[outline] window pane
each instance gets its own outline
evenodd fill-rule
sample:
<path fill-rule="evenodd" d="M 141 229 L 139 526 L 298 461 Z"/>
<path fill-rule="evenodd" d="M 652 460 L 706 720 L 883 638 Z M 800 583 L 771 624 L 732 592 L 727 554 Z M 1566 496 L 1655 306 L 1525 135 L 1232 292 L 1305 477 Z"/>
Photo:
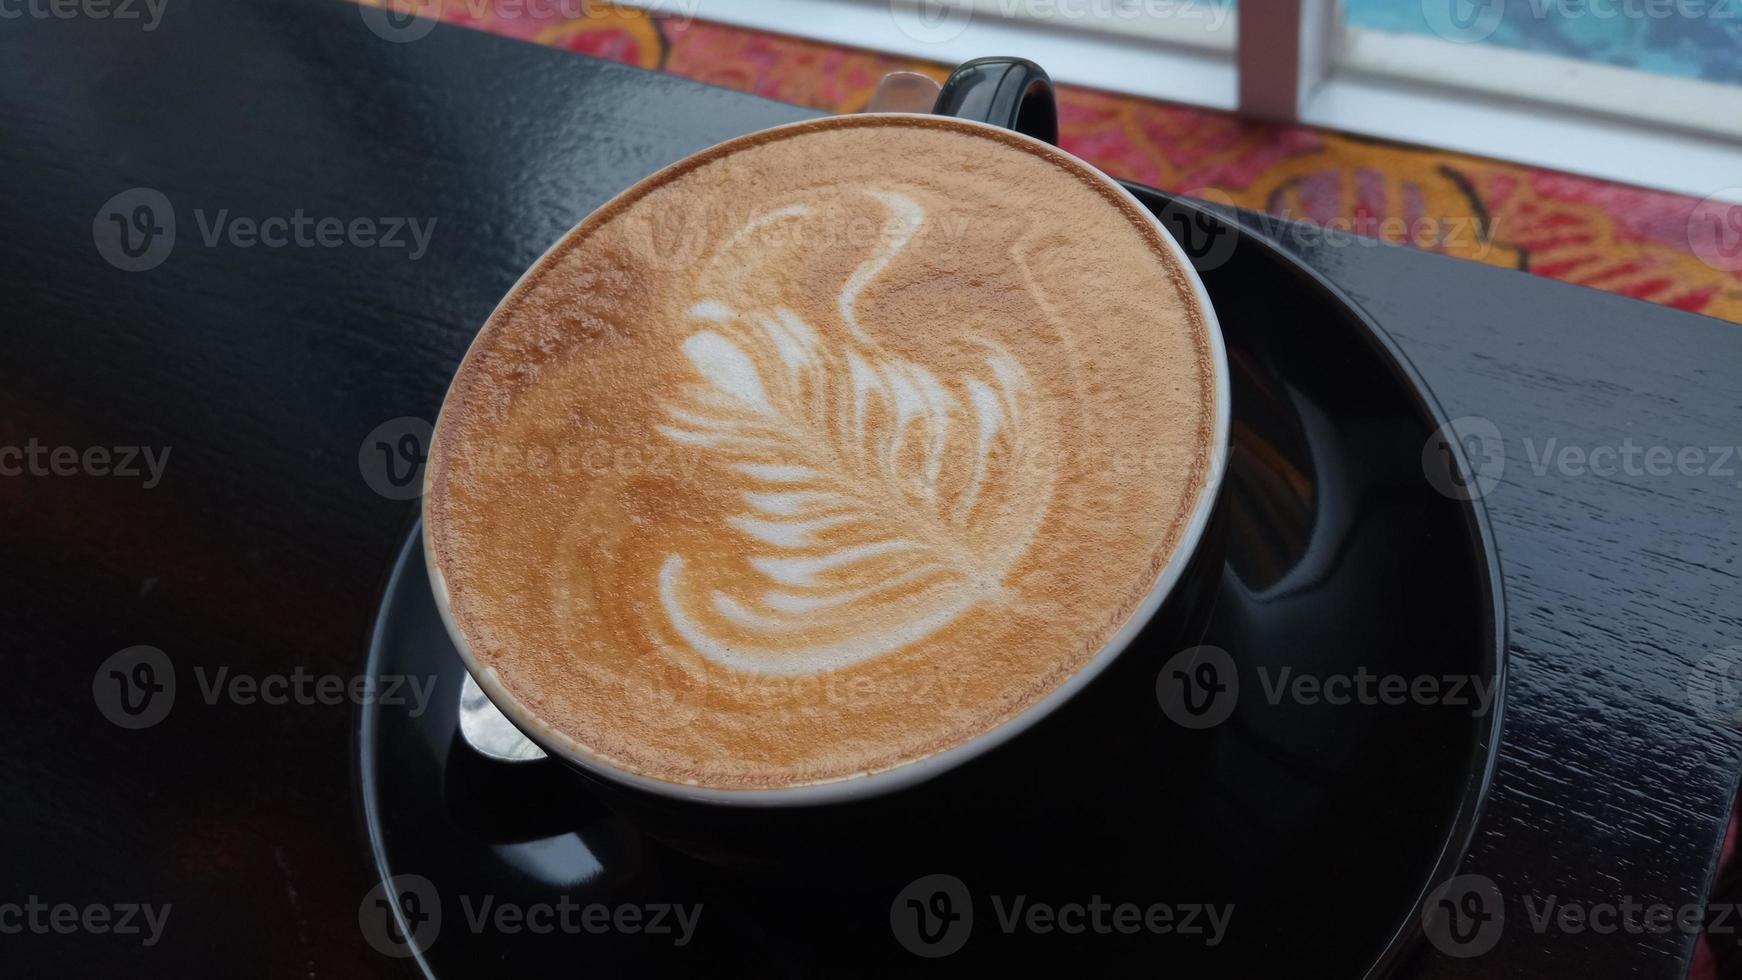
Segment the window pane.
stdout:
<path fill-rule="evenodd" d="M 1476 43 L 1646 71 L 1662 75 L 1733 84 L 1742 83 L 1742 0 L 1344 0 L 1348 27 L 1420 35 L 1461 43 Z"/>
<path fill-rule="evenodd" d="M 1235 31 L 1235 0 L 905 0 L 916 4 L 922 13 L 935 9 L 934 16 L 958 8 L 971 10 L 974 16 L 1042 24 L 1068 32 L 1079 31 L 1127 36 L 1202 47 L 1232 48 Z"/>

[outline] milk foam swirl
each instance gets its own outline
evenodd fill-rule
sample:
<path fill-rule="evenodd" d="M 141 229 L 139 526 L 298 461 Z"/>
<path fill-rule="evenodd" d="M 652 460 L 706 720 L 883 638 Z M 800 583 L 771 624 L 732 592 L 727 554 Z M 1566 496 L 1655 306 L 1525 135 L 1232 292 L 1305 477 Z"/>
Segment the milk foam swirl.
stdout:
<path fill-rule="evenodd" d="M 801 675 L 847 667 L 921 641 L 979 603 L 999 599 L 1005 575 L 1030 544 L 1051 498 L 1055 476 L 1046 465 L 1045 427 L 1033 424 L 1040 406 L 1022 364 L 1001 344 L 979 337 L 964 340 L 980 349 L 979 371 L 942 379 L 926 366 L 887 354 L 857 320 L 856 300 L 925 225 L 925 209 L 903 193 L 867 191 L 889 213 L 882 245 L 839 290 L 839 323 L 812 325 L 787 308 L 742 308 L 728 297 L 704 296 L 688 311 L 699 327 L 681 343 L 695 375 L 657 430 L 667 439 L 713 457 L 744 482 L 742 512 L 722 516 L 753 551 L 748 563 L 762 581 L 725 589 L 692 588 L 687 572 L 704 557 L 671 553 L 658 570 L 658 598 L 670 626 L 693 651 L 724 667 L 758 674 Z M 754 219 L 733 241 L 770 222 L 810 215 L 803 206 L 789 206 Z"/>
<path fill-rule="evenodd" d="M 1192 531 L 1214 473 L 1218 395 L 1213 329 L 1166 234 L 1112 184 L 1069 156 L 1002 130 L 942 117 L 866 115 L 819 119 L 725 143 L 648 178 L 585 219 L 525 275 L 485 325 L 452 383 L 431 448 L 425 509 L 429 555 L 454 628 L 478 671 L 576 755 L 662 781 L 726 790 L 800 787 L 881 772 L 958 747 L 1033 708 L 1088 666 L 1142 607 Z"/>

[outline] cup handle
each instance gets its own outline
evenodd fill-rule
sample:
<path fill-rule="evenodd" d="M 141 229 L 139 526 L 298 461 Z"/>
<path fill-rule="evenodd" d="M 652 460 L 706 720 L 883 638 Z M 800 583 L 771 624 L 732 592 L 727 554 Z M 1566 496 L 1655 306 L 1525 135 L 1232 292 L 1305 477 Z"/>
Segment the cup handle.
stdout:
<path fill-rule="evenodd" d="M 1055 145 L 1058 138 L 1058 116 L 1055 92 L 1050 77 L 1039 65 L 1024 59 L 1009 57 L 991 57 L 973 60 L 960 65 L 945 81 L 933 113 L 984 122 L 1010 129 Z"/>

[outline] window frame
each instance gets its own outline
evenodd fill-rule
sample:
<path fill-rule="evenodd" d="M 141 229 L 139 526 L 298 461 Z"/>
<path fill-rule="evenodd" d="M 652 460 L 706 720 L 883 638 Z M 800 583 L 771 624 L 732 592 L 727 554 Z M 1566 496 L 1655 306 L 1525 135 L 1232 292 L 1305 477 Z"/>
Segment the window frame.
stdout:
<path fill-rule="evenodd" d="M 1064 26 L 1020 9 L 1083 9 L 1093 0 L 615 0 L 627 5 L 948 64 L 990 54 L 1025 56 L 1043 65 L 1058 81 L 1287 123 L 1299 123 L 1484 156 L 1702 197 L 1742 198 L 1742 116 L 1724 112 L 1726 105 L 1742 104 L 1742 88 L 1547 55 L 1346 26 L 1340 0 L 1243 0 L 1217 29 L 1181 16 L 1132 25 L 1107 25 L 1079 19 Z M 940 8 L 972 8 L 972 15 L 927 31 L 913 27 L 922 3 L 937 17 Z"/>

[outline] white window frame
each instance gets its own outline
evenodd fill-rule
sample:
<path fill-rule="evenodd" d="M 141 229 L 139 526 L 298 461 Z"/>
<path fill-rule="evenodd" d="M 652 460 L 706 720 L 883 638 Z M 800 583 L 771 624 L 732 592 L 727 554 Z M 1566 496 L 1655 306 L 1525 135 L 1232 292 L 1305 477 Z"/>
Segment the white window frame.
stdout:
<path fill-rule="evenodd" d="M 1338 0 L 1250 0 L 1241 5 L 1239 57 L 1242 90 L 1271 93 L 1267 103 L 1242 102 L 1243 113 L 1491 157 L 1701 197 L 1735 198 L 1742 180 L 1742 88 L 1496 47 L 1344 27 Z M 1291 75 L 1280 59 L 1263 53 L 1288 41 L 1263 34 L 1285 34 L 1302 48 Z M 1293 118 L 1274 110 L 1294 107 Z M 1292 103 L 1275 93 L 1293 92 Z M 1278 11 L 1293 8 L 1293 20 Z"/>
<path fill-rule="evenodd" d="M 1339 0 L 1240 0 L 1237 29 L 1231 15 L 1214 24 L 1190 15 L 1145 20 L 1044 17 L 1034 11 L 1105 10 L 1108 0 L 616 0 L 629 5 L 946 63 L 992 54 L 1030 57 L 1062 82 L 1221 110 L 1236 110 L 1247 117 L 1305 124 L 1480 155 L 1693 195 L 1733 199 L 1742 192 L 1742 88 L 1490 46 L 1344 27 Z"/>
<path fill-rule="evenodd" d="M 1074 20 L 1069 30 L 1019 12 L 1051 4 L 1080 10 L 1094 5 L 1093 0 L 614 0 L 673 16 L 686 16 L 950 64 L 992 54 L 1030 58 L 1062 82 L 1222 110 L 1236 110 L 1233 16 L 1228 14 L 1217 30 L 1199 20 L 1170 20 L 1145 25 Z M 972 8 L 971 15 L 949 19 L 945 7 Z M 932 18 L 943 19 L 935 31 L 924 28 Z"/>

